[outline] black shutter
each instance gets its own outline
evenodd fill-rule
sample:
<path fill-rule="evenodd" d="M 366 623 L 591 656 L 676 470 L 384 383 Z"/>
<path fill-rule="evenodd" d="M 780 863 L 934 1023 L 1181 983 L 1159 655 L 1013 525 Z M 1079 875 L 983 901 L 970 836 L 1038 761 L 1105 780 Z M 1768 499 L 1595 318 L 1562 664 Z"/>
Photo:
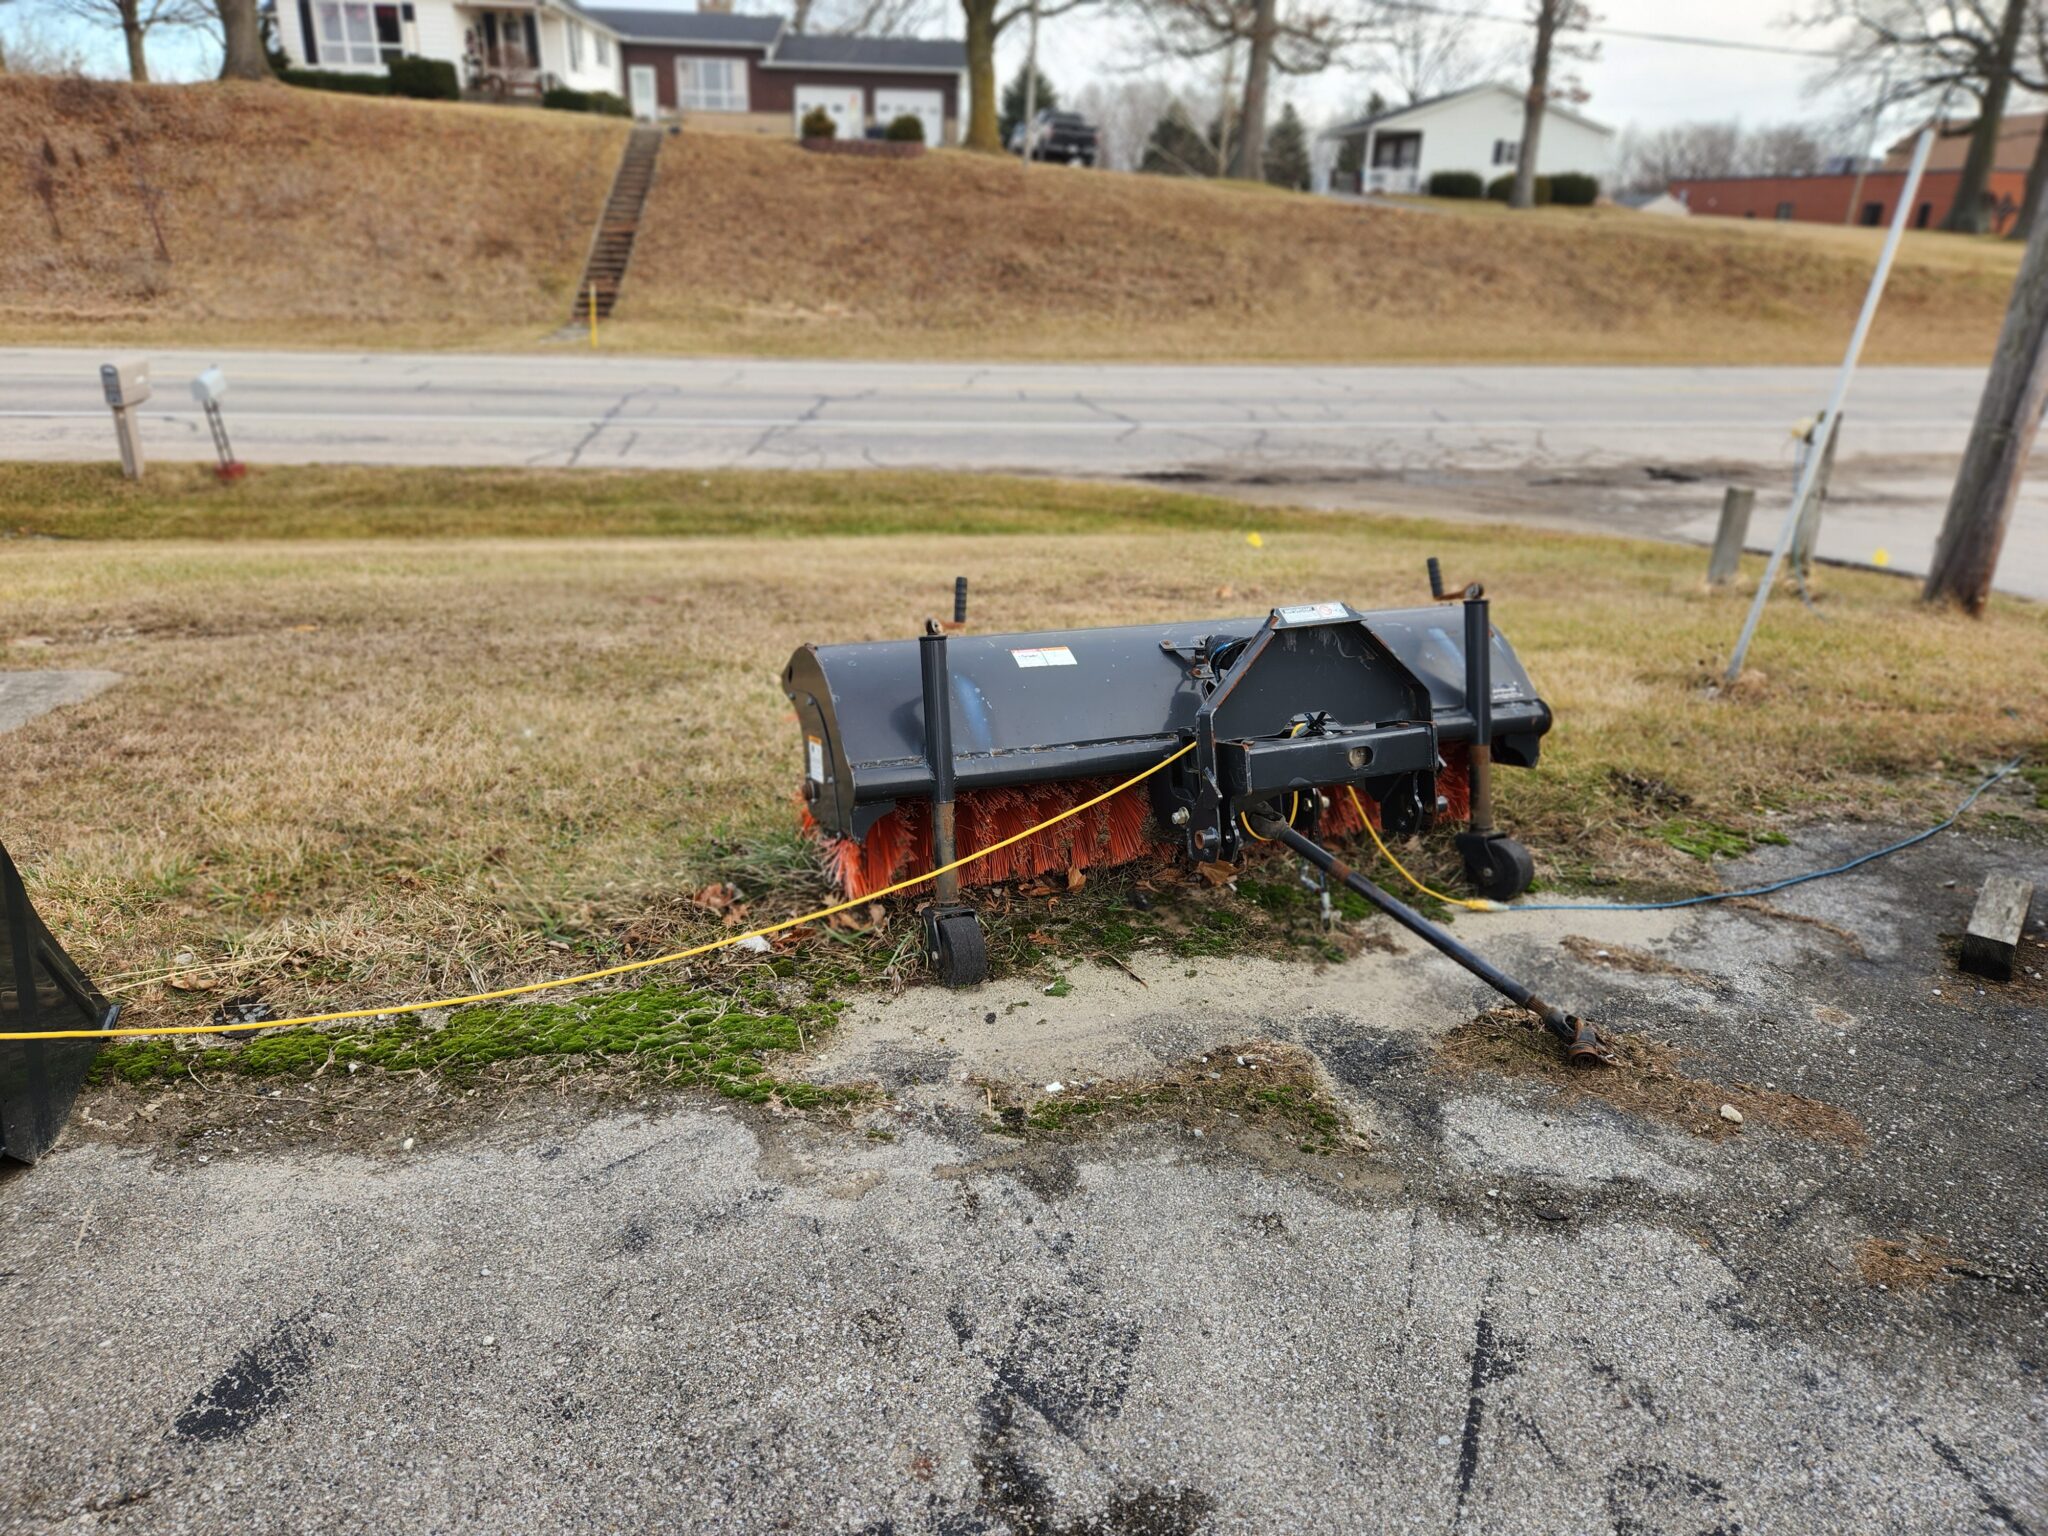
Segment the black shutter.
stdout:
<path fill-rule="evenodd" d="M 317 37 L 310 0 L 298 0 L 298 9 L 305 61 L 308 67 L 317 67 L 319 60 Z"/>
<path fill-rule="evenodd" d="M 529 63 L 529 66 L 537 70 L 541 65 L 541 58 L 536 17 L 532 11 L 523 13 L 523 17 Z"/>

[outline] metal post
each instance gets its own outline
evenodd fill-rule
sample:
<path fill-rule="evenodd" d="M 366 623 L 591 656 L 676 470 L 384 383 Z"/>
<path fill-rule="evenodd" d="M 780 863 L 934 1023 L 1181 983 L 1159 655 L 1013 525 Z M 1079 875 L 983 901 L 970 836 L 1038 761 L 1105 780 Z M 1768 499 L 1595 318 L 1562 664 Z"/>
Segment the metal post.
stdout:
<path fill-rule="evenodd" d="M 1734 580 L 1738 572 L 1740 556 L 1746 542 L 1755 501 L 1755 491 L 1751 487 L 1731 485 L 1725 489 L 1723 504 L 1710 559 L 1707 581 L 1710 587 L 1723 586 Z"/>
<path fill-rule="evenodd" d="M 1473 722 L 1473 735 L 1469 750 L 1469 832 L 1485 836 L 1494 832 L 1490 777 L 1491 754 L 1490 605 L 1482 592 L 1469 592 L 1464 603 L 1464 627 L 1466 703 Z"/>
<path fill-rule="evenodd" d="M 1028 50 L 1025 79 L 1021 146 L 1023 159 L 1027 165 L 1032 159 L 1032 126 L 1036 111 L 1036 87 L 1038 75 L 1038 39 L 1040 14 L 1037 0 L 1032 0 L 1029 13 Z"/>
<path fill-rule="evenodd" d="M 1731 684 L 1739 679 L 1758 624 L 1789 549 L 1801 515 L 1827 452 L 1829 439 L 1838 426 L 1858 362 L 1904 232 L 1935 137 L 1931 124 L 1920 133 L 1902 193 L 1822 421 L 1822 436 L 1805 463 L 1797 488 L 1725 673 L 1725 680 Z"/>
<path fill-rule="evenodd" d="M 936 619 L 927 621 L 926 631 L 920 638 L 920 663 L 924 718 L 924 749 L 932 779 L 931 810 L 931 852 L 934 868 L 942 868 L 957 858 L 955 828 L 955 767 L 950 724 L 950 684 L 946 634 Z M 935 882 L 935 904 L 945 908 L 959 902 L 960 881 L 957 871 L 940 875 Z"/>
<path fill-rule="evenodd" d="M 144 474 L 144 458 L 138 433 L 130 406 L 115 406 L 113 412 L 124 478 L 138 481 Z"/>
<path fill-rule="evenodd" d="M 1810 577 L 1814 549 L 1829 489 L 1835 454 L 1840 438 L 1839 430 L 1824 433 L 1825 449 L 1817 449 L 1810 444 L 1807 452 L 1821 451 L 1822 460 L 1812 489 L 1797 526 L 1791 551 L 1792 566 L 1798 580 L 1803 583 Z"/>

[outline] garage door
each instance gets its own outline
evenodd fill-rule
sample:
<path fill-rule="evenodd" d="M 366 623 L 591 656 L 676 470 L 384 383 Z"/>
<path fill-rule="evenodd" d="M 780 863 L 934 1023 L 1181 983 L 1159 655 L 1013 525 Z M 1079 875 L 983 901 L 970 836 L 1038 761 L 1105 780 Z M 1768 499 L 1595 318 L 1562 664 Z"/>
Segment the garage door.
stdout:
<path fill-rule="evenodd" d="M 865 135 L 864 94 L 860 87 L 820 86 L 799 85 L 795 90 L 794 105 L 797 133 L 801 136 L 803 119 L 814 109 L 822 108 L 830 114 L 837 126 L 837 137 L 841 139 L 860 139 Z"/>
<path fill-rule="evenodd" d="M 944 142 L 943 94 L 939 91 L 888 89 L 877 88 L 875 98 L 876 121 L 885 127 L 901 115 L 909 115 L 919 118 L 923 125 L 926 144 L 937 146 Z"/>

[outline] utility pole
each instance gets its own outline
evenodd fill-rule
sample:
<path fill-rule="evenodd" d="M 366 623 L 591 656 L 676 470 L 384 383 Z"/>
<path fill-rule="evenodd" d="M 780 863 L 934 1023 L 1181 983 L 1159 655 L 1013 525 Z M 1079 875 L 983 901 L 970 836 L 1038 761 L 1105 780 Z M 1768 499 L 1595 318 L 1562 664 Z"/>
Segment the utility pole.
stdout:
<path fill-rule="evenodd" d="M 1984 608 L 2030 452 L 2048 395 L 2048 218 L 2037 218 L 2023 257 L 1988 378 L 1923 592 L 1925 601 L 1954 603 L 1975 616 Z"/>
<path fill-rule="evenodd" d="M 1040 14 L 1038 0 L 1032 0 L 1029 11 L 1029 26 L 1021 143 L 1023 160 L 1028 165 L 1032 158 L 1032 130 L 1036 112 L 1036 88 L 1038 77 L 1038 47 Z"/>

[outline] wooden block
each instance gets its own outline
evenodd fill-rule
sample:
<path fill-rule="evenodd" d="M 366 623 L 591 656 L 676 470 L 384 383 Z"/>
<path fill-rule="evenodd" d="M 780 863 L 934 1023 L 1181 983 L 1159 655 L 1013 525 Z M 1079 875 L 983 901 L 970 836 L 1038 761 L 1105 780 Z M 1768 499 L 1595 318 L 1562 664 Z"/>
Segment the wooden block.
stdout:
<path fill-rule="evenodd" d="M 1997 874 L 1985 878 L 1964 937 L 1960 962 L 1963 970 L 2003 982 L 2011 979 L 2015 954 L 2035 887 L 2010 875 Z"/>

